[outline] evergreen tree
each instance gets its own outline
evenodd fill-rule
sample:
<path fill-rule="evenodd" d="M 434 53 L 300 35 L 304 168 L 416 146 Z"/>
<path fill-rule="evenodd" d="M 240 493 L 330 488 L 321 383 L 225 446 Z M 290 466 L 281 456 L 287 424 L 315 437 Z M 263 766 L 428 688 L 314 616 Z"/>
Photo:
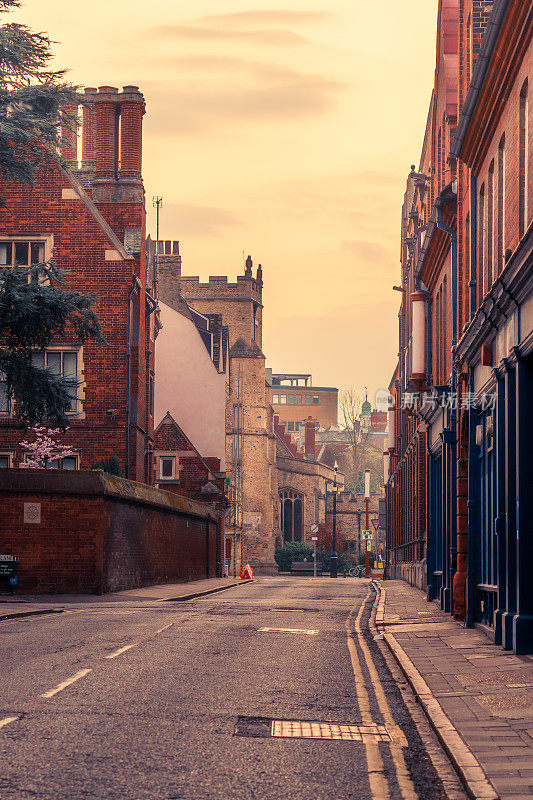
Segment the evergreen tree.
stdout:
<path fill-rule="evenodd" d="M 0 176 L 8 181 L 15 180 L 31 184 L 36 171 L 45 168 L 58 158 L 61 120 L 74 128 L 77 121 L 64 110 L 79 105 L 80 99 L 74 87 L 64 81 L 65 71 L 54 71 L 47 68 L 51 55 L 51 41 L 45 34 L 32 32 L 27 26 L 16 23 L 8 23 L 0 26 Z M 20 6 L 19 0 L 0 0 L 0 15 Z M 5 201 L 0 192 L 0 206 L 5 206 Z"/>
<path fill-rule="evenodd" d="M 6 382 L 8 393 L 18 401 L 16 406 L 19 419 L 32 425 L 47 419 L 54 425 L 64 429 L 67 425 L 66 413 L 70 404 L 67 390 L 60 377 L 36 366 L 32 360 L 33 351 L 45 349 L 56 336 L 74 332 L 81 342 L 90 339 L 102 343 L 103 339 L 94 309 L 95 297 L 62 289 L 66 274 L 50 262 L 46 264 L 0 268 L 0 378 Z M 60 159 L 58 152 L 61 120 L 65 121 L 64 107 L 77 106 L 79 99 L 74 87 L 64 82 L 64 71 L 52 71 L 46 68 L 51 57 L 50 40 L 44 33 L 34 33 L 26 26 L 15 23 L 0 25 L 0 178 L 4 187 L 15 181 L 31 184 L 37 172 L 53 167 Z M 19 0 L 0 0 L 0 14 L 20 6 Z M 0 189 L 0 206 L 5 207 L 6 202 Z"/>

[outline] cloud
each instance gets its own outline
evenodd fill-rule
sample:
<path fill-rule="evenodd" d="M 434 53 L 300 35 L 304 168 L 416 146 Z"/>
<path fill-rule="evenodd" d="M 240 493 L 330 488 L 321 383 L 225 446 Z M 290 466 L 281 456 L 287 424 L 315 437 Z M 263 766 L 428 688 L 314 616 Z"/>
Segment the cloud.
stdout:
<path fill-rule="evenodd" d="M 251 24 L 286 25 L 320 21 L 335 16 L 329 12 L 321 11 L 298 11 L 282 9 L 276 10 L 262 10 L 209 15 L 202 18 L 202 21 L 208 22 L 236 24 Z"/>
<path fill-rule="evenodd" d="M 302 36 L 292 31 L 283 29 L 247 30 L 237 30 L 187 25 L 164 25 L 151 28 L 148 33 L 153 37 L 163 37 L 167 39 L 181 39 L 213 41 L 242 41 L 274 46 L 303 44 L 309 41 Z"/>
<path fill-rule="evenodd" d="M 190 204 L 183 204 L 171 203 L 165 205 L 165 224 L 167 228 L 172 230 L 172 235 L 181 238 L 188 236 L 192 237 L 197 236 L 208 237 L 220 235 L 224 228 L 240 225 L 240 221 L 233 213 L 225 209 L 205 206 L 197 206 Z"/>
<path fill-rule="evenodd" d="M 259 67 L 253 71 L 253 76 L 259 85 L 250 85 L 249 80 L 241 87 L 221 82 L 186 82 L 154 88 L 148 95 L 150 110 L 150 123 L 159 134 L 196 133 L 209 129 L 224 122 L 236 122 L 248 120 L 279 120 L 302 117 L 323 112 L 330 107 L 334 95 L 343 84 L 318 76 L 301 74 L 288 70 L 274 67 L 266 68 Z"/>
<path fill-rule="evenodd" d="M 358 260 L 363 261 L 372 266 L 388 269 L 392 269 L 397 266 L 389 251 L 379 243 L 365 240 L 354 240 L 352 241 L 344 241 L 342 244 L 343 248 L 354 254 Z"/>

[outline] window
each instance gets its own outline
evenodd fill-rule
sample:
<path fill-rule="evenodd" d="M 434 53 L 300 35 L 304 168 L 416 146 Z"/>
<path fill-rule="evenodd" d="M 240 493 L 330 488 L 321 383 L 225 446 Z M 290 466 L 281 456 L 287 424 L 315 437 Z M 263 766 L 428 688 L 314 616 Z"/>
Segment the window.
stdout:
<path fill-rule="evenodd" d="M 70 470 L 78 470 L 78 456 L 74 455 L 72 456 L 50 460 L 47 464 L 47 469 Z"/>
<path fill-rule="evenodd" d="M 301 424 L 300 422 L 296 422 L 294 423 L 295 429 L 295 431 L 299 431 L 301 426 Z"/>
<path fill-rule="evenodd" d="M 319 405 L 319 396 L 313 396 L 313 405 Z"/>
<path fill-rule="evenodd" d="M 0 373 L 0 413 L 10 413 L 10 400 L 8 392 L 7 382 L 3 373 Z"/>
<path fill-rule="evenodd" d="M 64 385 L 68 392 L 70 400 L 70 406 L 67 410 L 67 413 L 74 414 L 78 412 L 78 352 L 70 350 L 46 350 L 48 351 L 34 353 L 32 359 L 35 366 L 42 369 L 46 369 L 53 375 L 62 379 Z"/>
<path fill-rule="evenodd" d="M 500 141 L 498 152 L 498 196 L 496 252 L 494 273 L 496 277 L 501 271 L 505 265 L 505 167 L 505 134 Z"/>
<path fill-rule="evenodd" d="M 493 160 L 490 165 L 488 179 L 487 217 L 487 273 L 486 288 L 487 292 L 491 288 L 493 280 L 493 263 L 494 241 L 494 172 L 495 166 Z"/>
<path fill-rule="evenodd" d="M 279 404 L 279 396 L 278 394 L 274 394 L 273 397 L 273 404 Z"/>
<path fill-rule="evenodd" d="M 479 216 L 478 223 L 478 258 L 477 271 L 478 293 L 478 307 L 484 296 L 484 279 L 485 257 L 485 185 L 483 184 L 480 189 L 479 198 L 479 207 L 478 212 Z"/>
<path fill-rule="evenodd" d="M 305 405 L 313 405 L 313 396 L 308 394 L 307 393 L 304 397 L 305 401 Z"/>
<path fill-rule="evenodd" d="M 281 396 L 280 394 L 280 404 L 286 404 L 287 402 L 287 395 L 282 394 Z"/>
<path fill-rule="evenodd" d="M 0 453 L 0 469 L 6 469 L 11 467 L 12 465 L 12 455 L 11 453 L 7 453 L 3 452 L 5 453 Z"/>
<path fill-rule="evenodd" d="M 288 424 L 288 430 L 290 431 L 294 431 L 295 429 L 295 424 L 293 421 L 289 421 Z"/>
<path fill-rule="evenodd" d="M 289 394 L 288 397 L 288 404 L 293 405 L 301 405 L 302 403 L 302 395 L 300 394 Z"/>
<path fill-rule="evenodd" d="M 520 95 L 519 112 L 519 222 L 519 237 L 523 238 L 527 226 L 528 208 L 527 210 L 528 174 L 528 126 L 529 122 L 528 117 L 528 82 L 527 79 L 523 85 Z"/>
<path fill-rule="evenodd" d="M 295 490 L 289 489 L 284 489 L 279 492 L 280 504 L 281 527 L 285 543 L 292 541 L 302 541 L 303 535 L 303 495 Z"/>
<path fill-rule="evenodd" d="M 160 457 L 160 478 L 175 478 L 175 457 Z"/>
<path fill-rule="evenodd" d="M 45 259 L 45 247 L 44 242 L 34 241 L 0 241 L 0 266 L 11 266 L 16 265 L 27 266 L 44 263 Z"/>

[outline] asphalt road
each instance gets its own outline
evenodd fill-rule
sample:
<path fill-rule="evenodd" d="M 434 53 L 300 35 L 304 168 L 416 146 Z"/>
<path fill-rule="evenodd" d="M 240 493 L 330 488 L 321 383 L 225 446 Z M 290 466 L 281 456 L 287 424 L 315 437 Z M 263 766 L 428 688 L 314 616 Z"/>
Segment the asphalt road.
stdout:
<path fill-rule="evenodd" d="M 216 595 L 185 602 L 132 602 L 110 605 L 99 603 L 62 614 L 0 622 L 0 800 L 108 800 L 211 800 L 217 798 L 277 800 L 440 800 L 446 796 L 395 682 L 367 626 L 375 592 L 366 580 L 269 577 Z M 271 720 L 365 726 L 347 729 L 358 741 L 272 736 Z M 313 727 L 312 733 L 338 733 L 339 729 Z M 281 733 L 302 733 L 298 725 Z M 292 630 L 258 630 L 263 627 Z"/>

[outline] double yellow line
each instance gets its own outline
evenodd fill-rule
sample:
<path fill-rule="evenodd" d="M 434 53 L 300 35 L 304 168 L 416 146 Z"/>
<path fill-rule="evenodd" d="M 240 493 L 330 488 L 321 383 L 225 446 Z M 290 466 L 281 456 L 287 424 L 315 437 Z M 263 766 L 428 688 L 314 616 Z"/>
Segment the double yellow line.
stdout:
<path fill-rule="evenodd" d="M 355 681 L 356 693 L 363 725 L 370 725 L 376 722 L 372 717 L 370 709 L 370 696 L 367 689 L 361 663 L 354 639 L 356 639 L 361 649 L 366 666 L 368 670 L 379 709 L 392 740 L 389 746 L 400 791 L 403 800 L 419 800 L 406 765 L 403 749 L 409 745 L 403 731 L 396 725 L 369 649 L 362 635 L 361 620 L 366 603 L 371 595 L 370 588 L 356 615 L 357 606 L 352 609 L 346 622 L 347 640 Z M 379 743 L 365 740 L 365 747 L 369 781 L 372 800 L 390 800 L 389 784 L 378 744 Z"/>

